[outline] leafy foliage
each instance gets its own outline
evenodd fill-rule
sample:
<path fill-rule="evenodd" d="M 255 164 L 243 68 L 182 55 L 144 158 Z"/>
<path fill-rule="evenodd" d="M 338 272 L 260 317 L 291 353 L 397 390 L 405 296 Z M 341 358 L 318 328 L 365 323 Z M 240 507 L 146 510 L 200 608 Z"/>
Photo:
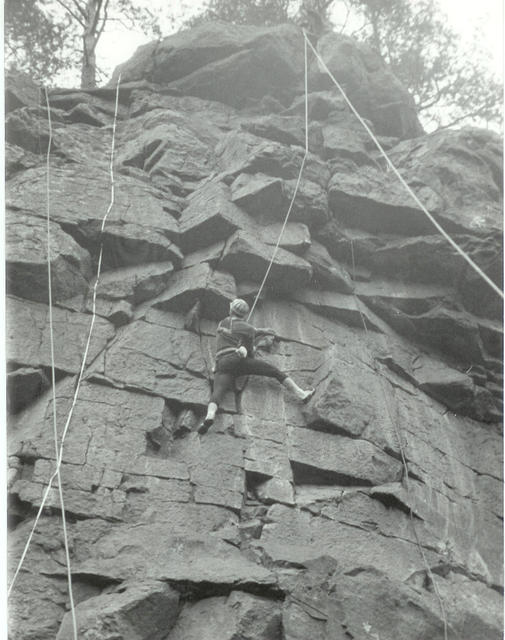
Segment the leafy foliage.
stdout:
<path fill-rule="evenodd" d="M 435 0 L 347 0 L 350 7 L 365 20 L 357 35 L 377 51 L 412 94 L 420 113 L 427 124 L 445 126 L 473 118 L 497 122 L 501 120 L 502 86 L 485 67 L 485 55 L 480 41 L 476 38 L 470 50 L 463 50 L 459 37 L 447 24 Z"/>
<path fill-rule="evenodd" d="M 270 25 L 293 20 L 307 27 L 309 32 L 319 36 L 328 28 L 335 28 L 330 19 L 330 7 L 339 4 L 347 9 L 347 18 L 341 31 L 366 43 L 376 50 L 413 96 L 422 119 L 431 128 L 467 122 L 501 122 L 502 86 L 487 69 L 481 40 L 477 35 L 470 49 L 463 49 L 459 37 L 448 25 L 435 0 L 210 0 L 203 12 L 185 23 L 189 26 L 208 20 L 219 19 L 229 22 Z"/>
<path fill-rule="evenodd" d="M 374 48 L 389 65 L 413 96 L 424 124 L 430 127 L 472 122 L 477 124 L 502 122 L 502 86 L 487 68 L 484 39 L 477 34 L 473 43 L 464 49 L 457 34 L 449 27 L 435 0 L 208 0 L 201 12 L 195 16 L 190 3 L 181 3 L 186 13 L 185 27 L 216 19 L 238 24 L 269 25 L 293 21 L 306 27 L 314 42 L 326 30 L 340 28 L 330 20 L 340 7 L 348 15 L 340 32 L 353 36 Z M 96 46 L 108 24 L 118 23 L 127 29 L 142 31 L 149 36 L 160 37 L 159 23 L 151 8 L 162 0 L 157 0 L 146 7 L 136 0 L 5 0 L 5 40 L 7 65 L 27 72 L 37 80 L 48 83 L 59 71 L 81 68 L 81 86 L 94 86 L 99 69 L 95 56 Z M 179 23 L 165 6 L 164 11 L 167 23 L 172 19 L 172 29 Z"/>
<path fill-rule="evenodd" d="M 70 56 L 74 38 L 69 34 L 70 24 L 70 16 L 64 16 L 56 20 L 47 10 L 47 2 L 41 2 L 37 0 L 6 0 L 4 8 L 5 40 L 5 57 L 6 67 L 28 73 L 33 79 L 42 83 L 49 84 L 57 73 L 72 68 L 77 63 L 76 56 Z"/>
<path fill-rule="evenodd" d="M 96 87 L 97 66 L 95 53 L 97 44 L 109 23 L 120 22 L 128 28 L 141 30 L 150 36 L 159 37 L 160 33 L 157 19 L 149 9 L 140 7 L 132 0 L 7 0 L 5 8 L 5 42 L 7 66 L 28 72 L 34 78 L 42 82 L 50 82 L 54 75 L 62 70 L 81 68 L 81 87 Z"/>
<path fill-rule="evenodd" d="M 293 4 L 293 0 L 210 0 L 202 13 L 190 19 L 185 22 L 186 26 L 194 26 L 203 22 L 211 20 L 221 20 L 236 24 L 242 24 L 263 25 L 268 26 L 289 21 L 289 10 Z"/>

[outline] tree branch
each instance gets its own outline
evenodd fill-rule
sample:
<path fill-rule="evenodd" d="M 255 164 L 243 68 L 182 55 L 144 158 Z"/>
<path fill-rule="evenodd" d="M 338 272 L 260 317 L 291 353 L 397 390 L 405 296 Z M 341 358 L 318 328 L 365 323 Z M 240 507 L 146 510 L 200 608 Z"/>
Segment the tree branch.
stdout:
<path fill-rule="evenodd" d="M 84 8 L 79 4 L 78 0 L 71 0 L 75 6 L 78 12 L 82 15 L 85 20 L 86 17 L 86 12 Z"/>
<path fill-rule="evenodd" d="M 94 51 L 99 40 L 103 32 L 108 21 L 108 10 L 109 0 L 105 0 L 105 4 L 103 6 L 103 13 L 102 22 L 97 32 L 95 37 L 93 46 L 92 51 Z"/>
<path fill-rule="evenodd" d="M 418 110 L 420 111 L 431 108 L 437 104 L 447 91 L 447 88 L 440 88 L 438 83 L 435 79 L 435 85 L 437 92 L 434 98 L 429 102 L 424 104 L 421 102 L 416 105 Z"/>
<path fill-rule="evenodd" d="M 128 25 L 123 19 L 118 17 L 113 17 L 115 18 L 110 18 L 109 17 L 108 22 L 115 22 L 119 24 L 125 28 L 126 29 L 131 29 L 133 24 L 135 23 L 131 22 Z"/>
<path fill-rule="evenodd" d="M 371 24 L 365 17 L 364 20 L 363 24 L 360 28 L 353 31 L 350 35 L 354 37 L 354 36 L 358 34 L 366 28 L 371 26 Z"/>
<path fill-rule="evenodd" d="M 55 0 L 84 28 L 86 26 L 80 16 L 75 13 L 61 0 Z"/>
<path fill-rule="evenodd" d="M 437 130 L 441 130 L 446 129 L 468 118 L 474 118 L 481 115 L 485 109 L 485 105 L 470 113 L 462 115 L 456 118 L 449 123 L 445 125 L 439 126 Z"/>
<path fill-rule="evenodd" d="M 346 3 L 346 15 L 342 26 L 339 33 L 343 33 L 347 25 L 350 14 L 350 8 Z"/>
<path fill-rule="evenodd" d="M 98 23 L 100 19 L 100 13 L 102 8 L 102 4 L 103 0 L 96 0 L 96 5 L 92 23 L 90 27 L 90 33 L 94 34 L 96 32 Z"/>

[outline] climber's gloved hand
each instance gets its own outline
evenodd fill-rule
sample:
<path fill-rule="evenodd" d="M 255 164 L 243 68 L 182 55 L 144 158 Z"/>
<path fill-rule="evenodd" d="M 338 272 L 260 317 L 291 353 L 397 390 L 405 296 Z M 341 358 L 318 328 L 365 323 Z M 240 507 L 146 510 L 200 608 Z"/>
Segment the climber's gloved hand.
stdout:
<path fill-rule="evenodd" d="M 247 351 L 246 347 L 242 346 L 238 348 L 237 348 L 236 352 L 239 357 L 242 358 L 246 358 L 247 356 Z"/>

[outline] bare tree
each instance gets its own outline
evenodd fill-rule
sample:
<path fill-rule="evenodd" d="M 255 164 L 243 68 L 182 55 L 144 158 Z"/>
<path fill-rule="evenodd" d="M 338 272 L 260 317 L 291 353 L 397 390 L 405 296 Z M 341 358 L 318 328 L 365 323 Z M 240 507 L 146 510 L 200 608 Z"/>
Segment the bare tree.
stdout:
<path fill-rule="evenodd" d="M 108 24 L 119 22 L 132 29 L 138 29 L 149 35 L 156 37 L 160 35 L 157 19 L 149 9 L 138 7 L 133 0 L 8 0 L 5 9 L 7 62 L 16 67 L 33 74 L 38 79 L 47 81 L 51 75 L 43 72 L 46 65 L 55 70 L 73 68 L 77 67 L 75 54 L 80 53 L 80 63 L 81 88 L 95 88 L 97 81 L 97 45 Z"/>

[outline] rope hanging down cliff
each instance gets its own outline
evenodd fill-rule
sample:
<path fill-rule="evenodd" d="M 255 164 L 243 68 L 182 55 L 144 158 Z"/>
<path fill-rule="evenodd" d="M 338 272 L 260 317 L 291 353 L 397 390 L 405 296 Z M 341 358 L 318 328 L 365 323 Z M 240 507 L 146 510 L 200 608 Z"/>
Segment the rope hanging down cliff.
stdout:
<path fill-rule="evenodd" d="M 308 152 L 308 91 L 307 38 L 305 38 L 304 45 L 304 81 L 305 103 L 305 150 L 294 191 L 274 249 L 268 266 L 247 318 L 247 323 L 250 320 L 268 277 L 279 248 L 281 240 L 291 213 L 299 187 Z"/>
<path fill-rule="evenodd" d="M 444 626 L 444 640 L 448 640 L 448 627 L 455 631 L 448 622 L 445 606 L 434 577 L 433 572 L 429 564 L 415 525 L 414 516 L 411 505 L 413 504 L 410 482 L 410 478 L 405 449 L 398 424 L 398 420 L 394 419 L 391 413 L 390 405 L 388 395 L 384 387 L 383 376 L 375 364 L 375 357 L 372 366 L 379 379 L 379 382 L 384 399 L 384 403 L 390 422 L 393 426 L 398 444 L 402 464 L 404 471 L 405 484 L 408 498 L 408 505 L 409 519 L 417 546 L 428 576 L 431 581 L 435 595 L 439 603 Z M 363 313 L 360 306 L 360 300 L 354 292 L 354 294 L 357 306 L 364 328 L 367 339 L 369 333 Z M 351 250 L 353 273 L 355 270 L 355 265 L 353 241 L 352 237 L 350 241 L 351 246 Z M 398 411 L 398 404 L 395 397 L 395 389 L 392 387 L 396 410 Z M 387 342 L 388 336 L 384 334 Z"/>
<path fill-rule="evenodd" d="M 450 237 L 427 210 L 403 178 L 389 158 L 371 130 L 357 111 L 312 44 L 304 31 L 305 49 L 308 43 L 325 70 L 340 91 L 348 105 L 371 137 L 381 153 L 385 158 L 389 166 L 418 205 L 439 231 L 485 281 L 503 298 L 503 293 L 495 284 Z M 417 546 L 427 573 L 432 583 L 434 592 L 439 604 L 443 622 L 444 640 L 448 640 L 448 627 L 455 631 L 448 622 L 446 609 L 441 595 L 437 586 L 430 566 L 423 548 L 414 522 L 412 509 L 410 505 L 412 501 L 409 472 L 401 434 L 397 422 L 391 415 L 387 395 L 381 381 L 381 386 L 385 399 L 385 404 L 397 438 L 402 464 L 404 469 L 407 494 L 409 501 L 409 517 Z M 369 330 L 357 299 L 358 309 L 367 335 Z M 351 238 L 351 251 L 353 267 L 355 271 L 353 242 Z M 382 377 L 377 369 L 374 370 Z"/>
<path fill-rule="evenodd" d="M 388 166 L 393 172 L 421 210 L 440 233 L 486 283 L 503 299 L 505 294 L 450 236 L 423 204 L 399 172 L 370 128 L 363 119 L 350 100 L 341 86 L 335 78 L 318 52 L 309 40 L 305 31 L 303 31 L 304 39 L 304 74 L 305 96 L 305 151 L 300 168 L 294 192 L 269 263 L 247 318 L 249 322 L 267 280 L 293 207 L 300 183 L 308 152 L 308 79 L 307 56 L 307 44 L 310 46 L 316 57 L 326 72 L 339 90 L 348 106 L 363 126 L 386 161 Z"/>
<path fill-rule="evenodd" d="M 304 79 L 305 91 L 305 151 L 300 168 L 294 192 L 269 263 L 255 298 L 247 319 L 249 321 L 266 282 L 271 269 L 294 204 L 308 153 L 308 87 L 307 44 L 309 44 L 318 59 L 343 96 L 348 105 L 367 131 L 393 171 L 421 209 L 439 231 L 456 250 L 485 281 L 503 298 L 503 293 L 497 286 L 471 259 L 451 238 L 427 210 L 400 174 L 370 129 L 361 117 L 312 44 L 304 31 L 304 67 L 305 75 Z M 447 640 L 449 624 L 443 600 L 439 591 L 415 526 L 412 509 L 409 507 L 410 522 L 414 533 L 414 537 L 427 573 L 432 583 L 435 595 L 439 603 L 444 627 L 444 640 Z M 389 413 L 396 434 L 405 475 L 406 488 L 410 503 L 412 498 L 409 472 L 400 431 L 396 422 Z M 357 301 L 365 332 L 368 333 L 367 326 L 359 305 L 359 301 Z M 351 250 L 354 270 L 354 252 L 351 239 Z"/>
<path fill-rule="evenodd" d="M 100 232 L 100 246 L 96 276 L 93 288 L 92 305 L 92 316 L 79 372 L 74 390 L 71 405 L 62 433 L 58 450 L 56 428 L 54 425 L 57 451 L 56 467 L 47 484 L 37 514 L 8 590 L 9 596 L 25 559 L 38 523 L 49 496 L 54 480 L 59 479 L 63 456 L 63 447 L 77 401 L 88 355 L 93 330 L 96 319 L 96 305 L 97 289 L 101 273 L 103 254 L 103 234 L 106 221 L 115 203 L 115 183 L 113 167 L 115 146 L 115 138 L 119 98 L 119 89 L 121 78 L 121 73 L 117 82 L 115 100 L 115 108 L 113 121 L 109 170 L 111 190 L 110 201 L 102 221 Z M 47 208 L 48 230 L 50 225 L 49 194 L 49 177 L 47 183 Z M 53 416 L 56 416 L 56 403 L 54 387 L 54 374 L 53 376 Z M 74 639 L 77 640 L 77 631 L 75 621 L 75 612 L 72 610 Z M 65 548 L 67 552 L 68 546 L 66 526 L 64 526 Z M 53 346 L 52 324 L 50 315 L 50 342 Z M 48 120 L 50 125 L 50 105 L 47 99 Z M 69 558 L 67 553 L 67 569 L 70 576 Z M 49 141 L 47 160 L 49 164 L 50 143 Z M 47 259 L 50 263 L 49 247 L 48 243 Z M 52 350 L 52 366 L 54 369 L 54 355 Z M 69 578 L 69 590 L 71 594 L 71 578 Z M 48 269 L 49 278 L 51 272 L 49 264 Z M 71 605 L 73 609 L 73 599 L 71 595 Z M 49 303 L 51 310 L 51 291 Z M 63 511 L 62 495 L 60 494 L 61 501 Z"/>
<path fill-rule="evenodd" d="M 340 92 L 349 107 L 370 136 L 383 157 L 384 157 L 389 167 L 394 173 L 418 206 L 436 228 L 459 254 L 463 257 L 476 273 L 503 299 L 505 294 L 450 236 L 429 212 L 399 172 L 372 131 L 360 115 L 349 99 L 341 86 L 335 78 L 318 52 L 312 44 L 304 31 L 305 44 L 309 45 L 320 63 Z"/>
<path fill-rule="evenodd" d="M 49 315 L 50 341 L 51 375 L 51 382 L 53 409 L 53 432 L 56 460 L 59 454 L 58 445 L 57 416 L 56 389 L 54 342 L 52 296 L 51 247 L 51 234 L 50 229 L 51 225 L 50 212 L 50 157 L 53 135 L 51 116 L 48 92 L 46 87 L 45 97 L 48 119 L 49 137 L 46 158 L 46 220 L 47 260 Z M 74 639 L 77 639 L 77 626 L 73 594 L 71 566 L 65 508 L 60 469 L 56 467 L 58 489 L 64 538 L 64 543 L 69 599 Z"/>
<path fill-rule="evenodd" d="M 103 251 L 103 237 L 101 240 L 96 277 L 93 289 L 92 316 L 82 361 L 74 392 L 70 410 L 65 423 L 58 450 L 58 439 L 56 427 L 56 409 L 54 363 L 54 348 L 52 324 L 51 295 L 51 274 L 49 248 L 50 207 L 49 202 L 49 177 L 48 179 L 47 221 L 48 229 L 48 268 L 49 288 L 51 356 L 53 396 L 53 417 L 57 458 L 55 470 L 44 493 L 36 518 L 9 589 L 10 593 L 23 563 L 37 525 L 55 479 L 58 483 L 62 513 L 71 605 L 74 622 L 74 637 L 77 637 L 71 590 L 71 576 L 64 506 L 60 478 L 64 442 L 77 400 L 89 350 L 92 333 L 96 317 L 96 302 L 97 288 L 101 271 Z M 248 317 L 249 320 L 266 283 L 278 250 L 297 195 L 308 154 L 308 91 L 307 44 L 311 47 L 315 55 L 343 96 L 346 102 L 368 133 L 392 170 L 417 204 L 436 228 L 476 272 L 482 278 L 503 298 L 503 292 L 454 241 L 427 210 L 400 174 L 370 129 L 361 117 L 304 32 L 305 92 L 305 149 L 294 192 L 267 269 L 255 298 Z M 113 166 L 116 124 L 117 118 L 120 77 L 119 76 L 116 91 L 116 100 L 112 134 L 110 165 L 111 199 L 101 225 L 101 235 L 103 235 L 106 220 L 114 204 L 115 190 Z M 398 434 L 403 463 L 407 473 L 407 492 L 409 492 L 408 471 L 401 441 Z M 46 92 L 49 126 L 51 127 L 49 102 Z M 48 150 L 48 164 L 51 144 L 51 129 Z M 431 575 L 431 570 L 428 565 L 428 570 Z"/>

